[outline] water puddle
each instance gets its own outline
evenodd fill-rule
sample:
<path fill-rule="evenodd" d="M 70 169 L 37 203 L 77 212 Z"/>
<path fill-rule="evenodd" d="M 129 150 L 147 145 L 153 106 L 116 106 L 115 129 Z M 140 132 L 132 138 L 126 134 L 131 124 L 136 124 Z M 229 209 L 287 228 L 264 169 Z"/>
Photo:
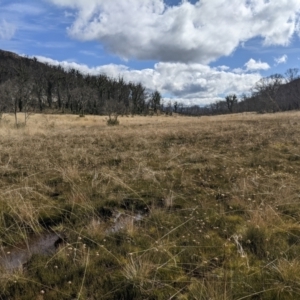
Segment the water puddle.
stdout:
<path fill-rule="evenodd" d="M 63 239 L 60 234 L 54 233 L 46 233 L 28 239 L 27 243 L 20 244 L 16 246 L 12 247 L 9 246 L 5 247 L 0 247 L 0 266 L 6 270 L 11 272 L 18 269 L 23 267 L 23 265 L 27 263 L 34 254 L 49 255 L 53 255 L 56 251 L 59 245 L 63 243 Z M 116 211 L 115 211 L 110 219 L 108 227 L 105 231 L 106 234 L 116 233 L 124 229 L 129 229 L 145 217 L 145 212 L 136 212 L 132 214 Z"/>
<path fill-rule="evenodd" d="M 29 239 L 27 243 L 25 244 L 18 245 L 14 247 L 1 247 L 0 252 L 0 266 L 9 271 L 12 271 L 16 269 L 20 268 L 30 259 L 33 254 L 37 254 L 48 255 L 54 254 L 57 248 L 63 241 L 62 237 L 58 234 L 54 233 L 47 233 L 42 235 L 34 237 Z"/>
<path fill-rule="evenodd" d="M 129 214 L 126 214 L 118 211 L 114 213 L 114 217 L 112 223 L 112 225 L 107 229 L 106 230 L 106 234 L 115 233 L 131 226 L 135 223 L 142 220 L 144 216 L 143 215 L 141 212 L 138 212 L 133 215 Z"/>

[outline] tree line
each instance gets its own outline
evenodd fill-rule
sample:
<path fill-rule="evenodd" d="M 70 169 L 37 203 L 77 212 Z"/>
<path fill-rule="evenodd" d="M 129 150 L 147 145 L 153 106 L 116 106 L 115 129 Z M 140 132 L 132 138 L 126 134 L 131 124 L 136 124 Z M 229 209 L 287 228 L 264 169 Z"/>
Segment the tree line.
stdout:
<path fill-rule="evenodd" d="M 149 93 L 146 88 L 140 83 L 127 82 L 121 77 L 117 78 L 111 78 L 105 74 L 93 75 L 84 75 L 77 70 L 71 69 L 67 71 L 60 66 L 55 66 L 41 63 L 35 58 L 21 57 L 12 53 L 4 51 L 0 51 L 0 114 L 7 112 L 14 113 L 17 122 L 17 112 L 24 112 L 26 122 L 26 116 L 32 112 L 47 112 L 72 113 L 81 115 L 88 114 L 113 116 L 135 114 L 156 114 L 161 108 L 161 94 L 157 91 Z"/>
<path fill-rule="evenodd" d="M 115 123 L 119 115 L 141 115 L 154 114 L 161 112 L 168 114 L 174 113 L 195 116 L 224 114 L 254 111 L 260 113 L 293 110 L 300 108 L 300 77 L 298 68 L 288 69 L 284 75 L 276 74 L 260 79 L 248 94 L 241 95 L 238 99 L 236 94 L 227 95 L 224 100 L 220 100 L 203 107 L 196 105 L 186 107 L 183 103 L 173 102 L 164 103 L 159 91 L 149 92 L 141 83 L 127 82 L 121 77 L 111 78 L 105 74 L 93 75 L 85 75 L 74 69 L 66 70 L 61 67 L 42 63 L 35 58 L 21 57 L 13 53 L 0 50 L 0 118 L 4 112 L 14 113 L 16 122 L 18 125 L 18 112 L 24 112 L 25 122 L 29 114 L 33 112 L 49 112 L 78 114 L 82 116 L 86 114 L 101 115 L 108 115 L 110 122 Z"/>
<path fill-rule="evenodd" d="M 203 115 L 209 115 L 226 114 L 244 112 L 248 112 L 267 113 L 292 110 L 298 110 L 300 107 L 300 72 L 298 68 L 291 68 L 286 71 L 284 75 L 279 74 L 275 74 L 262 78 L 256 83 L 248 94 L 241 95 L 239 98 L 234 94 L 227 95 L 224 100 L 216 101 L 204 107 L 200 107 L 196 105 L 188 107 L 183 107 L 177 112 L 187 115 L 192 115 L 196 116 Z"/>

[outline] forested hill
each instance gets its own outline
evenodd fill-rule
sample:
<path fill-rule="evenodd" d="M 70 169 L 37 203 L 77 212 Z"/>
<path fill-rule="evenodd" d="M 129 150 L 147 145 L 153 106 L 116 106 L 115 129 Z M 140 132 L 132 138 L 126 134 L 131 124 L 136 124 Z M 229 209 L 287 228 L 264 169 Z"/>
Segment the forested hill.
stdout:
<path fill-rule="evenodd" d="M 248 94 L 239 97 L 235 95 L 228 95 L 224 100 L 220 100 L 203 107 L 197 105 L 189 106 L 176 102 L 162 103 L 160 93 L 156 91 L 150 92 L 140 83 L 127 82 L 122 78 L 111 78 L 104 74 L 100 74 L 96 76 L 85 75 L 74 69 L 66 70 L 59 66 L 55 66 L 42 63 L 33 58 L 23 57 L 11 52 L 0 50 L 0 118 L 3 112 L 45 112 L 87 114 L 104 115 L 102 114 L 115 115 L 141 114 L 145 115 L 155 113 L 159 111 L 169 113 L 174 112 L 187 115 L 209 115 L 245 112 L 273 112 L 300 109 L 300 80 L 297 68 L 287 70 L 284 76 L 280 74 L 276 74 L 263 78 L 256 83 Z"/>
<path fill-rule="evenodd" d="M 125 114 L 146 114 L 150 111 L 155 111 L 159 108 L 161 97 L 158 92 L 148 93 L 146 89 L 141 83 L 125 82 L 123 78 L 111 78 L 104 74 L 100 74 L 96 76 L 89 75 L 85 75 L 74 69 L 66 70 L 59 66 L 48 65 L 40 62 L 35 58 L 22 57 L 14 53 L 6 51 L 0 50 L 0 112 L 34 111 L 37 112 L 54 112 L 86 114 L 108 114 L 112 113 Z"/>
<path fill-rule="evenodd" d="M 22 59 L 22 57 L 12 52 L 6 51 L 0 49 L 0 57 L 1 61 L 3 59 Z"/>
<path fill-rule="evenodd" d="M 288 69 L 285 75 L 277 74 L 262 78 L 254 85 L 247 95 L 245 94 L 239 97 L 233 94 L 226 96 L 224 100 L 216 101 L 204 107 L 195 106 L 183 108 L 182 113 L 189 115 L 212 115 L 245 112 L 272 113 L 282 111 L 296 110 L 300 109 L 300 85 L 299 68 Z"/>

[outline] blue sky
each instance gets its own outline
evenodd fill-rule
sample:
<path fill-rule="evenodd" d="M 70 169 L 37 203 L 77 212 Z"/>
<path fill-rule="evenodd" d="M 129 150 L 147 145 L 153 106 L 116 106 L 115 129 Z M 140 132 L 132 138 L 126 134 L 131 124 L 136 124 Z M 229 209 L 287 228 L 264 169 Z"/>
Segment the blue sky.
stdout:
<path fill-rule="evenodd" d="M 289 68 L 300 68 L 300 0 L 203 0 L 199 1 L 157 0 L 26 0 L 0 0 L 0 49 L 15 52 L 22 55 L 35 56 L 41 61 L 53 64 L 60 64 L 67 68 L 74 67 L 85 73 L 97 74 L 102 73 L 117 77 L 122 76 L 129 81 L 141 82 L 151 90 L 158 89 L 166 99 L 175 99 L 186 104 L 197 104 L 204 105 L 215 101 L 230 93 L 246 94 L 261 77 L 277 73 L 283 74 Z"/>

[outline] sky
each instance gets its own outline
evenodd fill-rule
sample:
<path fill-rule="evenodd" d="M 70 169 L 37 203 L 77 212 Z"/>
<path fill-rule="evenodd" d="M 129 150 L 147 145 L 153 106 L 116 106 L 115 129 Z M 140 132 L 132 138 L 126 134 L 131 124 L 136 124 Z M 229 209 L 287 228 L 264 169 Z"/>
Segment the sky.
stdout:
<path fill-rule="evenodd" d="M 127 81 L 140 82 L 151 91 L 158 90 L 166 101 L 179 101 L 186 105 L 205 105 L 223 99 L 226 95 L 234 93 L 238 95 L 247 94 L 260 78 L 277 73 L 284 74 L 288 68 L 300 68 L 300 0 L 128 0 L 0 0 L 0 49 L 31 57 L 36 57 L 42 62 L 77 69 L 86 74 L 106 74 L 112 77 L 122 77 Z"/>

